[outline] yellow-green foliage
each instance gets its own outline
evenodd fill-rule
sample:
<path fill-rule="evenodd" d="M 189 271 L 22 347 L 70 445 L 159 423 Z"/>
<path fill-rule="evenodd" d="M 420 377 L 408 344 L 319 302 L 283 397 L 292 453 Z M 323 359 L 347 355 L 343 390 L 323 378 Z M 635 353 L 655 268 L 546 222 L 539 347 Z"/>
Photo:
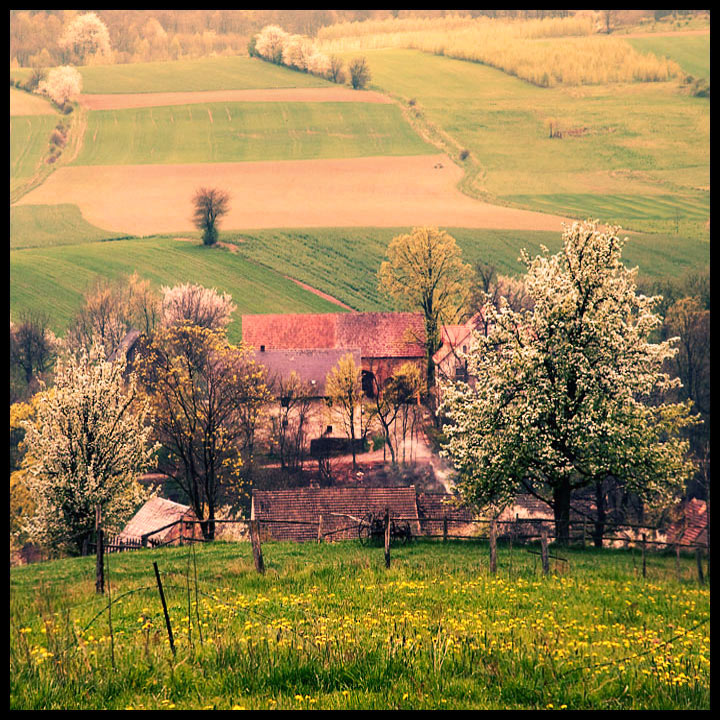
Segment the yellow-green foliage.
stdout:
<path fill-rule="evenodd" d="M 637 51 L 628 43 L 617 38 L 595 35 L 597 24 L 592 15 L 579 15 L 574 17 L 512 22 L 455 16 L 432 20 L 423 18 L 399 19 L 362 23 L 349 23 L 321 29 L 318 35 L 323 52 L 345 52 L 388 47 L 410 48 L 463 60 L 487 64 L 540 86 L 599 84 L 614 82 L 644 82 L 665 81 L 682 73 L 674 61 Z"/>

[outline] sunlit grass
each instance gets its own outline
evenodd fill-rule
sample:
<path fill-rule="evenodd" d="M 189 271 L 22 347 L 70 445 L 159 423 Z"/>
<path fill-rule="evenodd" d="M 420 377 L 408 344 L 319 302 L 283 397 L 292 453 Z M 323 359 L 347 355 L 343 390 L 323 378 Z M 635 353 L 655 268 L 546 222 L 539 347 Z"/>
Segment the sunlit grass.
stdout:
<path fill-rule="evenodd" d="M 549 577 L 542 576 L 535 557 L 522 547 L 500 547 L 498 575 L 488 574 L 487 545 L 450 541 L 393 548 L 391 569 L 384 569 L 382 548 L 362 548 L 352 542 L 324 545 L 264 544 L 266 575 L 256 574 L 248 544 L 202 547 L 155 551 L 140 551 L 109 557 L 109 578 L 113 597 L 111 634 L 105 599 L 93 595 L 94 558 L 74 559 L 15 569 L 11 572 L 11 708 L 24 708 L 275 709 L 471 709 L 700 709 L 709 707 L 709 590 L 694 581 L 692 558 L 682 558 L 682 579 L 675 578 L 674 557 L 651 557 L 644 580 L 630 551 L 569 550 L 561 553 L 570 563 L 556 562 Z M 172 656 L 151 562 L 159 562 L 178 656 Z"/>

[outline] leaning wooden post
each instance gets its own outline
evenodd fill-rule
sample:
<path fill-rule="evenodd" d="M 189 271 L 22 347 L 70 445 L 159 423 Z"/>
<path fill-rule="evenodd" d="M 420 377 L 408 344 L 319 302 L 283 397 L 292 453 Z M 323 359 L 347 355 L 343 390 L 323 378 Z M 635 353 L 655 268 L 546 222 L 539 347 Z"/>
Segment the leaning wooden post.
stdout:
<path fill-rule="evenodd" d="M 643 578 L 646 578 L 646 534 L 643 532 L 641 536 L 642 540 L 642 572 Z"/>
<path fill-rule="evenodd" d="M 258 520 L 250 520 L 250 534 L 255 566 L 257 572 L 263 574 L 265 570 L 264 565 L 258 528 Z"/>
<path fill-rule="evenodd" d="M 490 535 L 489 539 L 490 545 L 490 570 L 491 574 L 496 574 L 497 567 L 496 550 L 496 540 L 497 536 L 496 521 L 493 517 L 490 526 Z"/>
<path fill-rule="evenodd" d="M 163 589 L 157 564 L 157 562 L 153 562 L 154 569 L 164 615 L 171 649 L 174 656 L 176 653 L 170 620 Z"/>
<path fill-rule="evenodd" d="M 546 527 L 541 527 L 541 554 L 543 573 L 546 576 L 549 572 L 549 565 L 548 542 L 548 535 Z"/>
<path fill-rule="evenodd" d="M 385 564 L 386 568 L 390 568 L 390 523 L 389 508 L 386 508 L 384 521 L 385 527 L 384 540 L 384 544 Z"/>
<path fill-rule="evenodd" d="M 704 584 L 703 564 L 702 559 L 702 548 L 698 547 L 696 549 L 696 559 L 698 576 L 698 580 L 700 584 Z"/>
<path fill-rule="evenodd" d="M 675 551 L 676 559 L 675 563 L 676 567 L 676 577 L 679 582 L 681 578 L 680 554 L 680 545 L 676 541 L 675 546 Z"/>
<path fill-rule="evenodd" d="M 317 542 L 322 544 L 323 540 L 323 535 L 322 531 L 323 525 L 323 516 L 319 515 L 318 523 L 317 536 Z"/>
<path fill-rule="evenodd" d="M 448 538 L 448 526 L 447 513 L 445 513 L 443 517 L 443 542 L 447 542 Z"/>
<path fill-rule="evenodd" d="M 587 517 L 583 515 L 583 525 L 582 542 L 582 546 L 584 550 L 586 546 L 586 537 Z"/>
<path fill-rule="evenodd" d="M 96 512 L 95 524 L 96 534 L 96 593 L 104 593 L 104 554 L 103 531 L 101 525 L 102 518 L 100 505 L 96 505 Z"/>

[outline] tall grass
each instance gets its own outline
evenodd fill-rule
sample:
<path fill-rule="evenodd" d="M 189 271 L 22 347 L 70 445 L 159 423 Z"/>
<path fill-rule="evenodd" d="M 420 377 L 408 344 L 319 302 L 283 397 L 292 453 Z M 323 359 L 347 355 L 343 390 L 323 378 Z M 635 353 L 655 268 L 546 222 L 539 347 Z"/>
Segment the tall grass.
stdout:
<path fill-rule="evenodd" d="M 667 58 L 639 52 L 623 40 L 595 35 L 595 21 L 589 16 L 510 22 L 482 18 L 472 19 L 457 15 L 441 19 L 392 19 L 374 22 L 339 25 L 321 29 L 318 34 L 320 47 L 326 53 L 356 51 L 383 48 L 406 48 L 489 65 L 539 86 L 598 84 L 614 82 L 647 82 L 666 81 L 681 74 L 680 66 Z"/>
<path fill-rule="evenodd" d="M 560 553 L 568 562 L 554 562 L 551 576 L 542 576 L 535 556 L 523 548 L 499 547 L 497 576 L 488 573 L 487 546 L 476 542 L 422 542 L 392 549 L 391 569 L 385 570 L 382 548 L 360 548 L 355 541 L 331 544 L 266 543 L 263 547 L 267 571 L 262 577 L 254 571 L 249 543 L 138 551 L 108 557 L 112 616 L 108 615 L 108 597 L 94 595 L 94 558 L 75 558 L 11 570 L 10 635 L 10 708 L 15 709 L 683 709 L 709 709 L 709 589 L 693 581 L 693 558 L 681 558 L 681 579 L 675 578 L 674 557 L 649 559 L 647 579 L 641 576 L 628 551 L 570 550 Z M 177 654 L 171 654 L 152 563 L 159 563 Z"/>

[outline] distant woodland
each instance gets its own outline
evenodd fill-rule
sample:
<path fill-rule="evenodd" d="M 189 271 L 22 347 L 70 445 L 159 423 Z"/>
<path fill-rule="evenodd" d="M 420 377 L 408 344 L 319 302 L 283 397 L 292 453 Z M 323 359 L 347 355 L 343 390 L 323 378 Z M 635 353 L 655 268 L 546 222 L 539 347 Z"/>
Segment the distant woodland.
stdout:
<path fill-rule="evenodd" d="M 470 16 L 537 18 L 568 15 L 571 11 L 562 10 L 162 10 L 93 10 L 107 27 L 113 52 L 111 61 L 117 63 L 161 61 L 217 55 L 246 54 L 248 39 L 268 23 L 278 25 L 288 32 L 315 37 L 319 28 L 337 23 L 414 16 L 430 17 L 451 14 L 466 14 Z M 63 49 L 58 42 L 66 26 L 78 15 L 88 11 L 66 10 L 10 10 L 10 67 L 29 67 L 46 68 L 69 63 L 68 49 Z"/>

